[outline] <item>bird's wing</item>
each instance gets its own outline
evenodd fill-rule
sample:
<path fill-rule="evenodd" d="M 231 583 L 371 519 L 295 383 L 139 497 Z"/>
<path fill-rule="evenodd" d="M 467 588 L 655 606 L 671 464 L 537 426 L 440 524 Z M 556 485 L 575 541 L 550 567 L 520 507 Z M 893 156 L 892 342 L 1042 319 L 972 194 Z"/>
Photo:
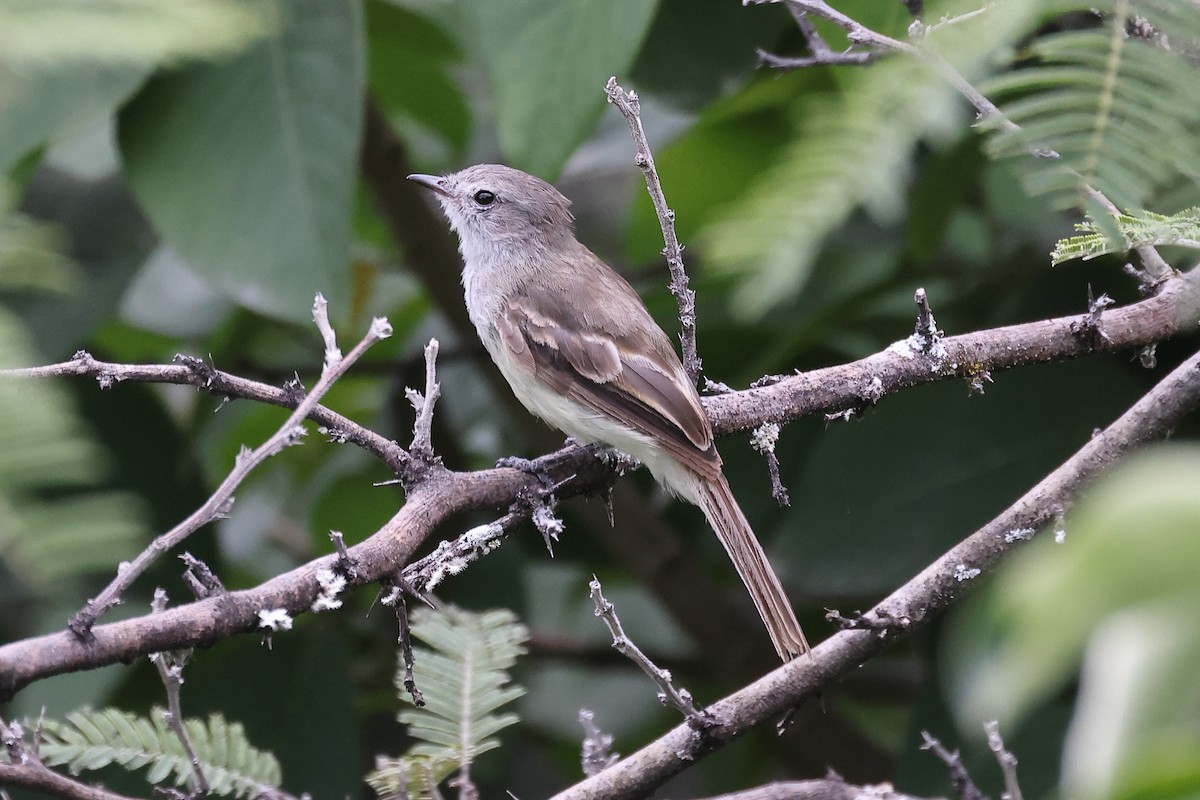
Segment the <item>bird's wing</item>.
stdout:
<path fill-rule="evenodd" d="M 679 461 L 705 477 L 720 470 L 720 458 L 714 446 L 711 426 L 673 350 L 656 346 L 655 338 L 667 339 L 655 325 L 655 337 L 638 336 L 612 337 L 594 328 L 586 330 L 574 329 L 563 322 L 564 314 L 542 296 L 526 295 L 508 299 L 495 320 L 503 345 L 516 360 L 560 394 L 614 420 L 618 420 L 658 442 Z M 643 308 L 647 323 L 654 324 Z"/>

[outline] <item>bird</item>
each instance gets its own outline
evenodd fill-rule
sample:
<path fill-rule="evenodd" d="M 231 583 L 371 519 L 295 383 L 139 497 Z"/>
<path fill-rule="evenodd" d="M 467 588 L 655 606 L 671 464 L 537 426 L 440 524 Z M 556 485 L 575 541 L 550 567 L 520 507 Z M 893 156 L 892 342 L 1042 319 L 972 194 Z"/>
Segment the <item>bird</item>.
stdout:
<path fill-rule="evenodd" d="M 581 444 L 601 443 L 639 460 L 669 493 L 701 508 L 747 590 L 782 661 L 807 653 L 810 648 L 779 580 L 724 476 L 711 424 L 671 342 L 629 283 L 576 238 L 569 200 L 545 180 L 502 164 L 478 164 L 444 176 L 413 174 L 407 178 L 432 191 L 457 236 L 464 265 L 461 278 L 469 317 L 488 353 L 520 402 L 532 413 Z"/>

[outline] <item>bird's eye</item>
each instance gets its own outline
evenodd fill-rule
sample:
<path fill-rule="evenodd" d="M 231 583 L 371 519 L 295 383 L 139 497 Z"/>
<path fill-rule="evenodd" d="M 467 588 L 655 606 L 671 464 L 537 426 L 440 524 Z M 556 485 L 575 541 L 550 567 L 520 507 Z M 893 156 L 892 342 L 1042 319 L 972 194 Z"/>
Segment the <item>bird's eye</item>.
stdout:
<path fill-rule="evenodd" d="M 493 192 L 486 190 L 480 190 L 474 194 L 473 198 L 476 203 L 482 206 L 489 206 L 496 200 L 496 196 Z"/>

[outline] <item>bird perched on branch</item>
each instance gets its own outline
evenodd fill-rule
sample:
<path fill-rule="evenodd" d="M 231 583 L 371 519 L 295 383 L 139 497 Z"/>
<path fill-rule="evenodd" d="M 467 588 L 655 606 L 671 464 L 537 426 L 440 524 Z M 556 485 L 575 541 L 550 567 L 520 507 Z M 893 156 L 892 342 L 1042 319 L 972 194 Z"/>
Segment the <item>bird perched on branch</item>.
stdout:
<path fill-rule="evenodd" d="M 671 343 L 628 282 L 575 239 L 568 199 L 543 180 L 507 166 L 476 165 L 443 177 L 415 174 L 407 177 L 434 192 L 459 238 L 464 267 L 462 278 L 469 315 L 483 343 L 519 400 L 533 413 L 581 443 L 601 442 L 639 459 L 669 492 L 700 507 L 726 550 L 762 618 L 778 654 L 785 661 L 809 650 L 807 643 L 780 582 L 727 484 L 709 421 Z"/>

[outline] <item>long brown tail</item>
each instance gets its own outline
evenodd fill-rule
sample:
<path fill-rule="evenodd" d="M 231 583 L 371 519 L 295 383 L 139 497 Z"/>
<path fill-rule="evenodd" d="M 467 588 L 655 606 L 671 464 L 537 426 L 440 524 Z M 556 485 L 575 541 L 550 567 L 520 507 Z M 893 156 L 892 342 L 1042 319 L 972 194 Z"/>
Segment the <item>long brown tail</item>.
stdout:
<path fill-rule="evenodd" d="M 781 659 L 785 661 L 808 652 L 809 646 L 779 580 L 732 493 L 728 483 L 720 473 L 714 481 L 697 477 L 699 504 L 728 554 L 751 597 Z"/>

